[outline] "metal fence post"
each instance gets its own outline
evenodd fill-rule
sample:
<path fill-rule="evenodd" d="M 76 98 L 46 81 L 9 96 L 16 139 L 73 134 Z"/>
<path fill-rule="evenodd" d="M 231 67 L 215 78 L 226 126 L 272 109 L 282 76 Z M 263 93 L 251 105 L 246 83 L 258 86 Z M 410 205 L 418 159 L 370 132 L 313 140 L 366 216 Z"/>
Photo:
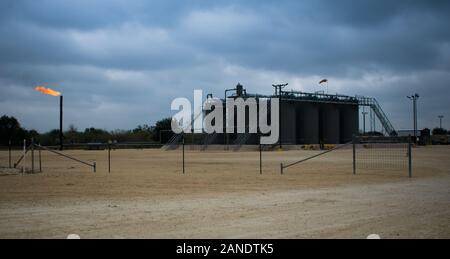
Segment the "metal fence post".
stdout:
<path fill-rule="evenodd" d="M 412 147 L 411 136 L 409 137 L 408 150 L 408 157 L 409 173 L 409 178 L 412 178 Z"/>
<path fill-rule="evenodd" d="M 183 132 L 182 139 L 182 160 L 183 174 L 185 174 L 185 136 Z"/>
<path fill-rule="evenodd" d="M 109 141 L 108 144 L 108 173 L 111 173 L 111 141 Z"/>
<path fill-rule="evenodd" d="M 26 150 L 27 152 L 26 145 L 26 141 L 24 138 L 23 145 L 23 159 L 22 170 L 22 174 L 26 173 L 25 172 L 25 168 L 26 156 Z"/>
<path fill-rule="evenodd" d="M 39 171 L 42 172 L 42 166 L 41 151 L 40 145 L 39 143 L 39 148 L 38 152 L 39 156 Z"/>
<path fill-rule="evenodd" d="M 31 173 L 34 173 L 34 138 L 32 138 L 31 141 Z"/>
<path fill-rule="evenodd" d="M 11 144 L 12 146 L 11 141 L 10 139 L 9 142 L 9 168 L 12 168 L 12 160 L 11 149 Z"/>
<path fill-rule="evenodd" d="M 357 136 L 353 135 L 353 175 L 356 175 L 356 137 Z"/>
<path fill-rule="evenodd" d="M 260 160 L 260 175 L 262 175 L 262 147 L 261 142 L 259 146 Z"/>

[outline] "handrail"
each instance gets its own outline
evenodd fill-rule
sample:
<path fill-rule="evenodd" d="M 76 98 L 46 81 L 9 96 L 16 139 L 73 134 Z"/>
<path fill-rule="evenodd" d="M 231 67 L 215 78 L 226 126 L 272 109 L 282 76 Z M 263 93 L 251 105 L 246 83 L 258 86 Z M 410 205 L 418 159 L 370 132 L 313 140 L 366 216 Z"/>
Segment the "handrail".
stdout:
<path fill-rule="evenodd" d="M 293 166 L 307 161 L 323 155 L 331 152 L 342 148 L 348 146 L 354 142 L 352 141 L 347 143 L 336 147 L 326 151 L 320 153 L 302 160 L 289 164 L 285 165 L 281 164 L 281 173 L 283 173 L 283 169 L 288 168 Z"/>
<path fill-rule="evenodd" d="M 94 172 L 96 172 L 96 162 L 93 162 L 93 164 L 91 164 L 87 162 L 83 161 L 73 157 L 69 156 L 57 151 L 51 149 L 40 145 L 35 145 L 36 147 L 58 155 L 62 156 L 66 158 L 83 164 L 89 166 L 93 168 Z"/>

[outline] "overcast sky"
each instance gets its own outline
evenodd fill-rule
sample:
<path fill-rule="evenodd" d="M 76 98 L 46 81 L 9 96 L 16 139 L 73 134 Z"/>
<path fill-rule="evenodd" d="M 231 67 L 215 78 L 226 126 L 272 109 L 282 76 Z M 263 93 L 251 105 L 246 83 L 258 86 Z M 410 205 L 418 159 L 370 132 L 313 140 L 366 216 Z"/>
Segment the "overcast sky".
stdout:
<path fill-rule="evenodd" d="M 444 126 L 450 128 L 450 75 L 450 1 L 379 0 L 243 1 L 211 1 L 79 0 L 75 1 L 53 0 L 1 0 L 0 8 L 0 113 L 17 117 L 23 126 L 43 131 L 58 127 L 58 98 L 43 95 L 32 88 L 37 85 L 48 86 L 63 93 L 65 100 L 65 125 L 73 124 L 80 129 L 93 126 L 110 130 L 132 128 L 140 124 L 152 124 L 160 118 L 173 115 L 170 105 L 173 98 L 182 96 L 192 98 L 193 90 L 198 88 L 222 97 L 223 89 L 234 87 L 239 81 L 252 93 L 272 93 L 271 84 L 289 82 L 289 88 L 309 92 L 323 90 L 317 83 L 323 78 L 329 78 L 329 92 L 350 95 L 365 95 L 377 98 L 396 129 L 410 129 L 412 124 L 411 103 L 405 96 L 418 92 L 421 96 L 419 102 L 419 128 L 435 127 L 439 124 L 438 115 L 445 115 Z"/>

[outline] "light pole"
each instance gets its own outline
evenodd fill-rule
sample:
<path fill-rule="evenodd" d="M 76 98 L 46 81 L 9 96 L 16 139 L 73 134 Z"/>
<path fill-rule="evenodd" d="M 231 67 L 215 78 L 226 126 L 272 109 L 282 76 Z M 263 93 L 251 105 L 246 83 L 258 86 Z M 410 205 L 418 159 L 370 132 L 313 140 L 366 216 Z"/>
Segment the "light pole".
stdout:
<path fill-rule="evenodd" d="M 441 115 L 437 117 L 440 119 L 440 129 L 442 129 L 442 120 L 444 117 L 445 116 Z"/>
<path fill-rule="evenodd" d="M 415 93 L 415 94 L 411 96 L 407 96 L 407 98 L 413 101 L 413 117 L 414 135 L 414 142 L 417 142 L 417 101 L 419 98 L 420 97 L 419 94 Z"/>

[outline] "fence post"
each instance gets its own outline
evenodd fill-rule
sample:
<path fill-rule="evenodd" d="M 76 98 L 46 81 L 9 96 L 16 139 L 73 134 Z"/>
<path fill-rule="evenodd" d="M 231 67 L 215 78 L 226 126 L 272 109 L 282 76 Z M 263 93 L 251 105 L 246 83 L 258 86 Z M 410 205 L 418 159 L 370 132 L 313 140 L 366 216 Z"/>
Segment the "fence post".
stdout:
<path fill-rule="evenodd" d="M 111 141 L 112 140 L 108 141 L 108 173 L 111 173 Z"/>
<path fill-rule="evenodd" d="M 34 175 L 34 138 L 32 138 L 31 141 L 31 171 Z"/>
<path fill-rule="evenodd" d="M 262 175 L 262 147 L 261 142 L 259 146 L 260 160 L 260 175 Z"/>
<path fill-rule="evenodd" d="M 183 131 L 182 138 L 182 160 L 183 174 L 185 174 L 185 135 Z"/>
<path fill-rule="evenodd" d="M 280 170 L 282 176 L 283 174 L 283 163 L 280 164 Z"/>
<path fill-rule="evenodd" d="M 22 174 L 26 173 L 25 172 L 25 168 L 26 156 L 26 139 L 24 139 L 23 144 L 23 159 L 22 170 Z"/>
<path fill-rule="evenodd" d="M 9 142 L 9 168 L 12 168 L 12 160 L 11 149 L 11 144 L 12 146 L 11 141 L 10 139 Z"/>
<path fill-rule="evenodd" d="M 42 166 L 41 151 L 40 145 L 39 143 L 39 148 L 38 152 L 39 156 L 39 171 L 42 172 Z"/>
<path fill-rule="evenodd" d="M 412 178 L 412 147 L 411 136 L 409 136 L 408 151 L 408 158 L 409 174 L 409 178 Z"/>
<path fill-rule="evenodd" d="M 356 175 L 356 137 L 357 136 L 353 135 L 353 175 Z"/>
<path fill-rule="evenodd" d="M 96 172 L 96 162 L 93 162 L 93 168 L 95 174 Z"/>

